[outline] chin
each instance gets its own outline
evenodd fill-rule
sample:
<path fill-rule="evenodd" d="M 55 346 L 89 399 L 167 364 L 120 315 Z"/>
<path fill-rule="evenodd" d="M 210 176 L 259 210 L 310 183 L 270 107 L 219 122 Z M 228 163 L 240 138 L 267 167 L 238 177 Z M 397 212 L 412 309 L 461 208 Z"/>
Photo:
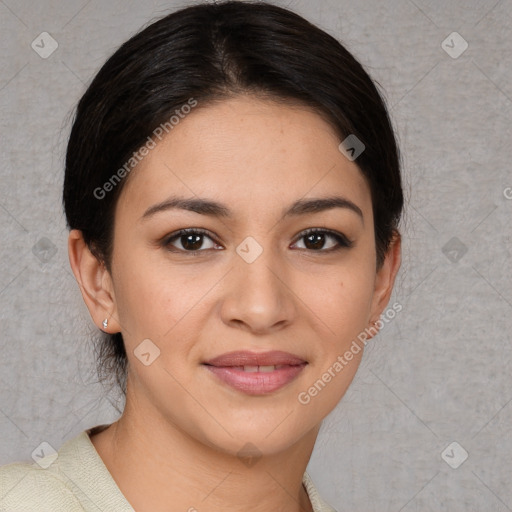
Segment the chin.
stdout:
<path fill-rule="evenodd" d="M 203 443 L 217 450 L 227 454 L 242 457 L 246 456 L 251 457 L 251 453 L 261 456 L 269 456 L 278 454 L 289 449 L 315 428 L 304 425 L 302 429 L 289 415 L 283 414 L 279 421 L 273 416 L 271 424 L 268 420 L 262 421 L 230 423 L 227 429 L 228 433 L 219 426 L 213 433 L 211 430 L 204 432 L 201 437 Z"/>

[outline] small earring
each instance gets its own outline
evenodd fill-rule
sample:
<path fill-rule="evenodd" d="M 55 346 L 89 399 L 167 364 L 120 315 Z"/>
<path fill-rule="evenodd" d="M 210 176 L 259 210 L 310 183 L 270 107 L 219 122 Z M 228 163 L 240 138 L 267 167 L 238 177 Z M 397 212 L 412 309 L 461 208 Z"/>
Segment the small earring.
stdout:
<path fill-rule="evenodd" d="M 108 319 L 106 318 L 103 322 L 102 324 L 104 329 L 106 329 L 108 325 Z"/>

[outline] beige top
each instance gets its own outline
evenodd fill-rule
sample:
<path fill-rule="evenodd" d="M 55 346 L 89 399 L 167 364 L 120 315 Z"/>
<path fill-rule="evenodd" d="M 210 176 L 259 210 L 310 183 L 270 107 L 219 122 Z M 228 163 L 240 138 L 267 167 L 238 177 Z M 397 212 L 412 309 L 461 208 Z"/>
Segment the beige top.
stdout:
<path fill-rule="evenodd" d="M 109 425 L 100 425 L 84 431 L 72 439 L 65 442 L 56 454 L 44 456 L 36 463 L 21 462 L 13 463 L 0 467 L 0 512 L 135 512 L 132 507 L 121 492 L 95 448 L 89 436 L 92 431 L 101 430 Z M 321 499 L 309 475 L 304 472 L 303 483 L 315 512 L 337 512 Z"/>

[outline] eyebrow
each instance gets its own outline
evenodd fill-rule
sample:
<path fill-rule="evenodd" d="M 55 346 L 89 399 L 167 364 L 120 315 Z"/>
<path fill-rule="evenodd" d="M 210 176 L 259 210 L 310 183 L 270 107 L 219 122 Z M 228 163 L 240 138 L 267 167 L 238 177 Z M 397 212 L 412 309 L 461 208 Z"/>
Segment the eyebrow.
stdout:
<path fill-rule="evenodd" d="M 145 220 L 160 212 L 176 209 L 180 209 L 197 213 L 199 214 L 228 219 L 233 217 L 231 210 L 226 206 L 218 202 L 212 200 L 201 198 L 188 198 L 173 196 L 168 199 L 160 203 L 154 205 L 147 209 L 140 219 Z M 331 196 L 322 198 L 302 199 L 296 201 L 282 213 L 282 218 L 289 217 L 293 217 L 310 213 L 316 213 L 336 208 L 344 208 L 355 212 L 364 222 L 364 217 L 361 209 L 354 203 L 346 198 L 339 196 Z"/>

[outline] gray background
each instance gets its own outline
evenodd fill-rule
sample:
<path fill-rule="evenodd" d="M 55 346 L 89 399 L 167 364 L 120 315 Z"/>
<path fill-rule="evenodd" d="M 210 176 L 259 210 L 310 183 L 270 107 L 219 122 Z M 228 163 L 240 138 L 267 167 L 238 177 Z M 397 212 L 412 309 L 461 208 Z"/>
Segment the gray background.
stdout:
<path fill-rule="evenodd" d="M 511 218 L 512 172 L 512 0 L 435 1 L 419 0 L 368 1 L 320 0 L 293 0 L 276 4 L 291 7 L 341 40 L 383 87 L 401 145 L 408 204 L 403 225 L 404 261 L 393 298 L 404 308 L 370 344 L 353 384 L 335 411 L 325 421 L 308 469 L 322 494 L 338 511 L 512 511 L 512 355 Z M 0 464 L 29 459 L 33 450 L 44 440 L 57 447 L 86 428 L 118 419 L 116 395 L 106 393 L 97 382 L 90 339 L 94 331 L 67 262 L 66 231 L 61 205 L 64 148 L 69 130 L 69 116 L 86 85 L 107 57 L 143 24 L 187 2 L 99 0 L 0 0 L 0 367 Z M 45 30 L 59 43 L 56 51 L 44 60 L 30 45 Z M 443 49 L 442 42 L 455 30 L 468 42 L 467 50 L 455 59 Z M 445 460 L 457 461 L 463 448 L 470 457 L 455 470 L 440 456 L 455 440 L 459 444 Z M 452 36 L 443 45 L 452 53 L 463 48 Z"/>

